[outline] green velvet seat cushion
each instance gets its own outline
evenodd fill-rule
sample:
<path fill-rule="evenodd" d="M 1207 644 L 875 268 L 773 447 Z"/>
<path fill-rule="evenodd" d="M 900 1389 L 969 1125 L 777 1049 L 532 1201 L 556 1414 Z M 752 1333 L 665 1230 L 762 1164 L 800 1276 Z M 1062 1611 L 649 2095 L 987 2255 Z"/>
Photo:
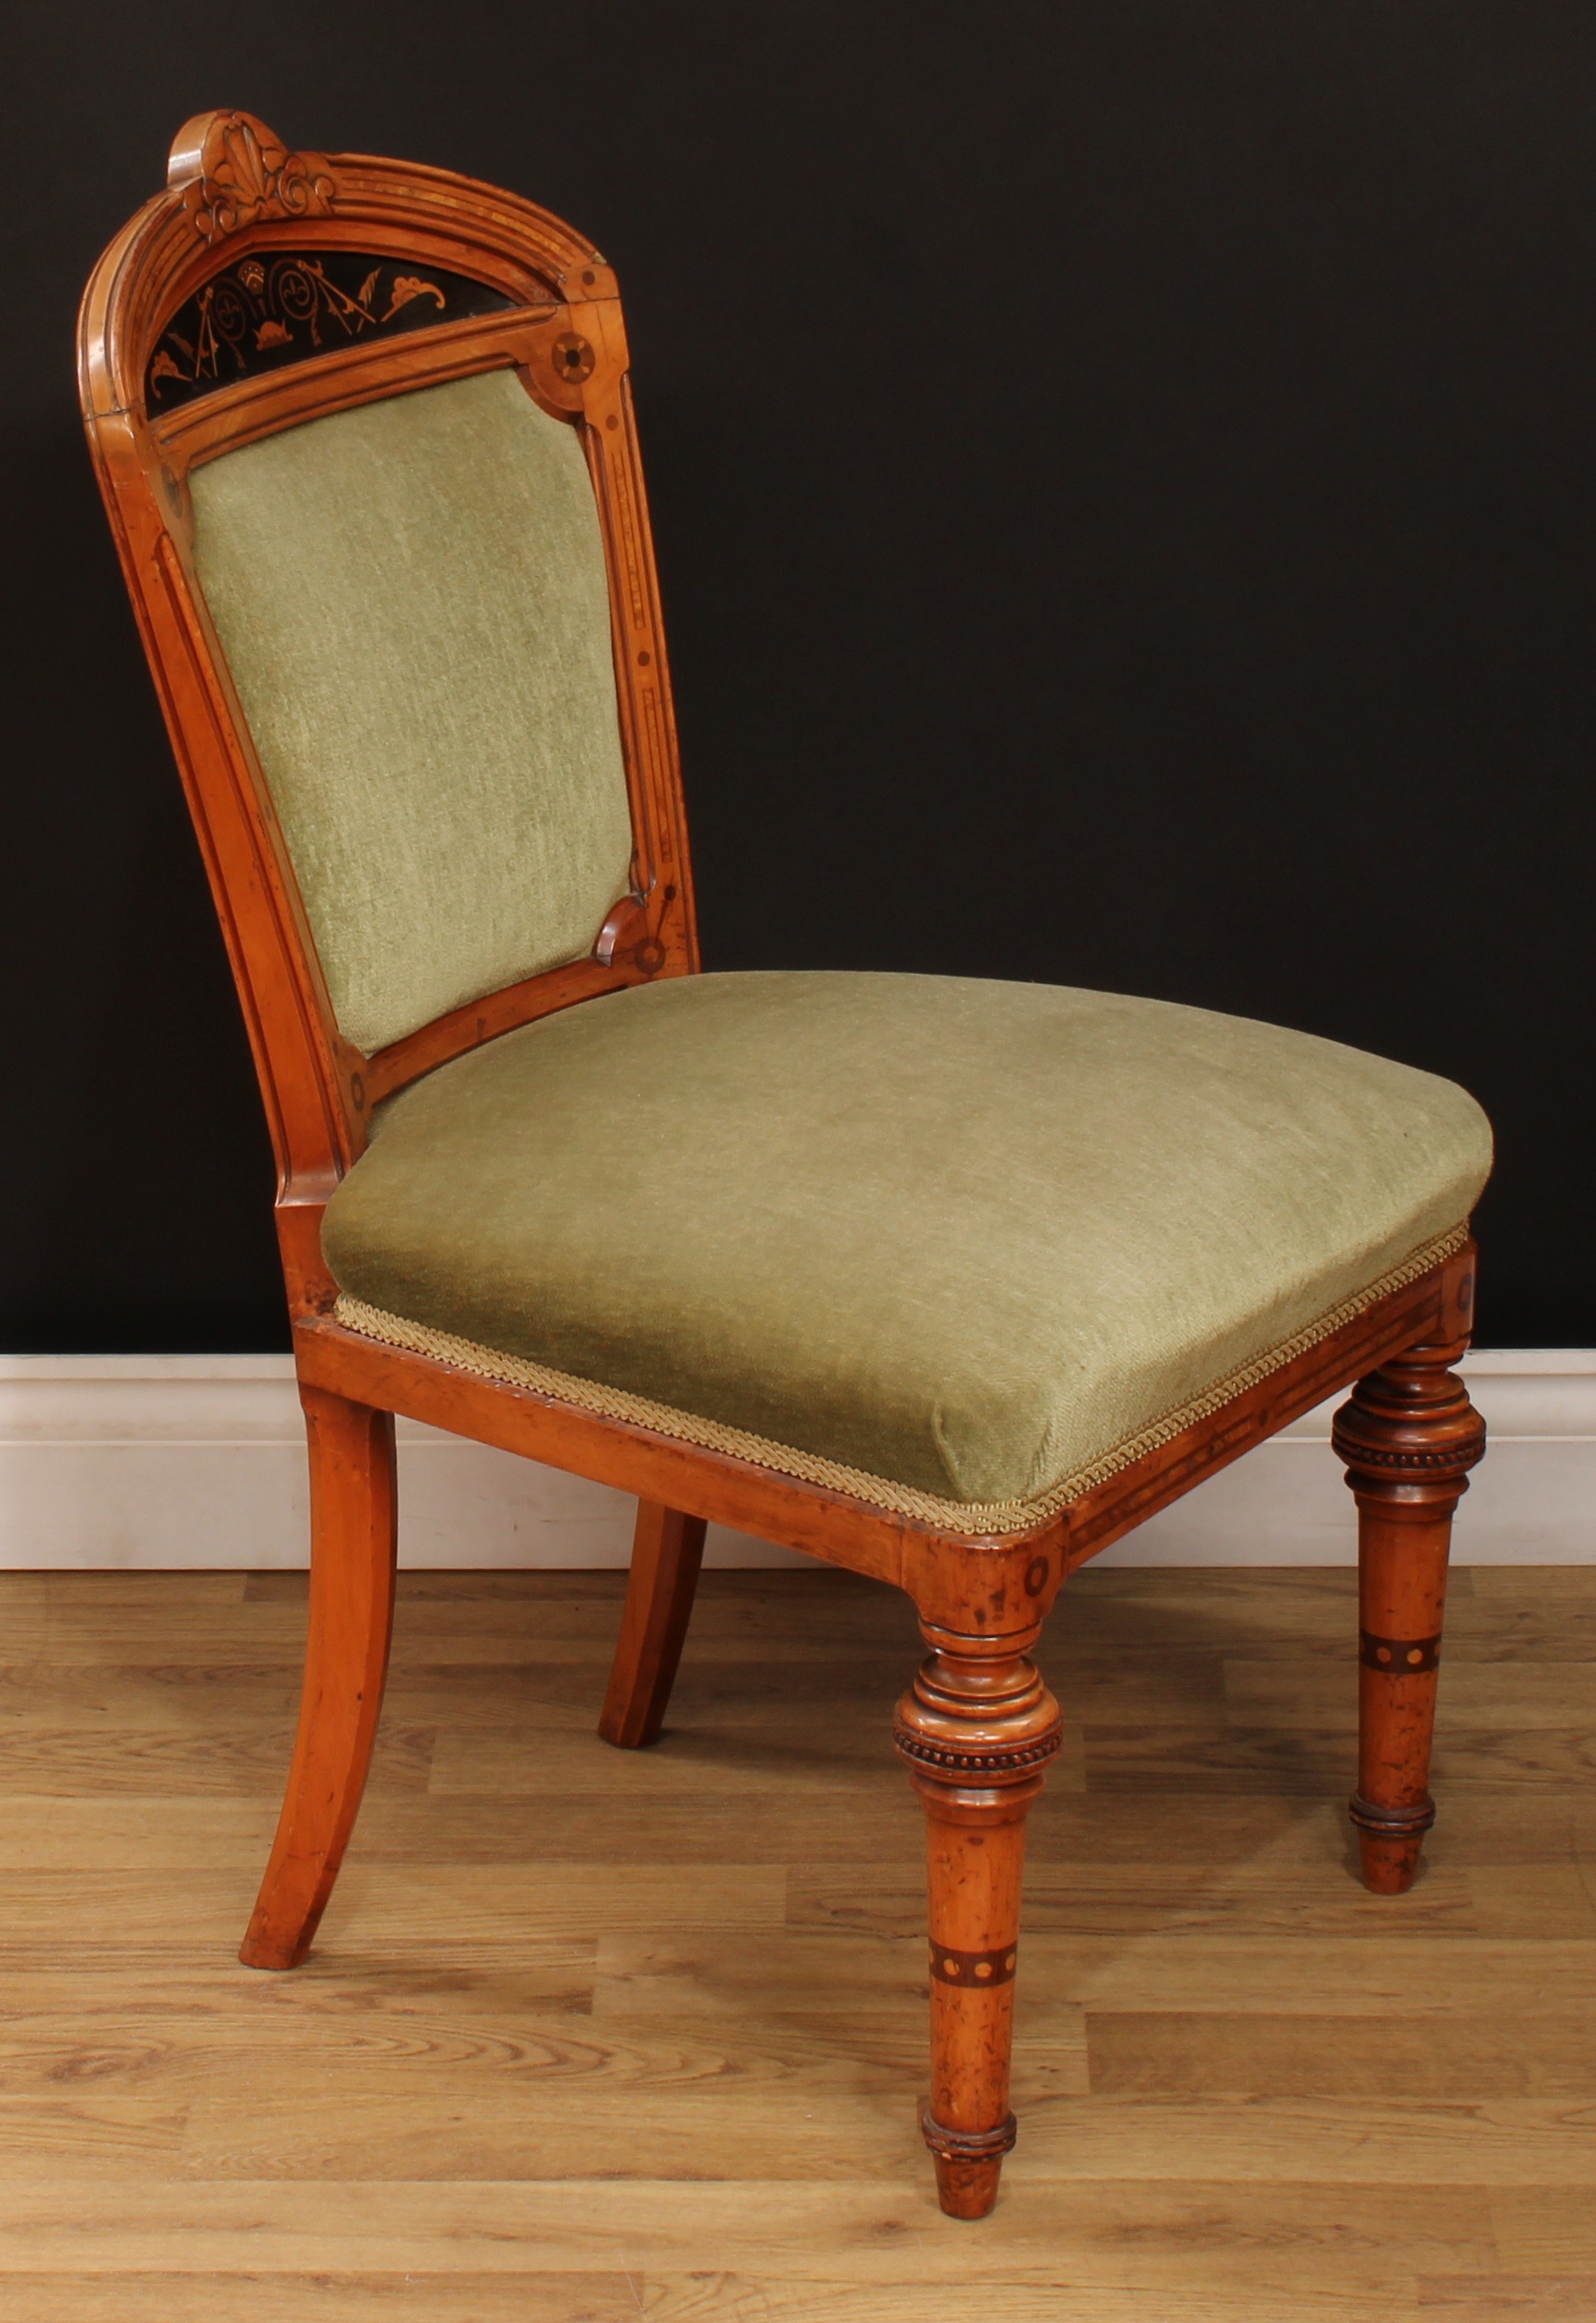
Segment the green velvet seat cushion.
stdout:
<path fill-rule="evenodd" d="M 1241 1367 L 1273 1353 L 1466 1219 L 1491 1166 L 1490 1128 L 1475 1102 L 1447 1080 L 1311 1036 L 1183 1006 L 1059 987 L 893 975 L 789 972 L 676 978 L 583 1004 L 491 1042 L 396 1096 L 326 1214 L 325 1249 L 342 1290 L 381 1314 L 764 1438 L 976 1512 L 1024 1508 Z"/>
<path fill-rule="evenodd" d="M 340 1030 L 370 1053 L 458 1005 L 589 950 L 610 906 L 629 886 L 631 825 L 617 715 L 608 585 L 596 506 L 582 450 L 572 427 L 539 409 L 511 371 L 497 370 L 302 423 L 197 467 L 191 474 L 197 570 L 284 831 Z"/>

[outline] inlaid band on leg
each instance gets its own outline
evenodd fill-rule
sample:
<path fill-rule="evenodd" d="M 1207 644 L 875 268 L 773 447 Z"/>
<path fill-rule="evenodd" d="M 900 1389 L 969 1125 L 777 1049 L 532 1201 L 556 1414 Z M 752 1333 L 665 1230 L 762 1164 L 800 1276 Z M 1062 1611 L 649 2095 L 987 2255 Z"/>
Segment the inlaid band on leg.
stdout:
<path fill-rule="evenodd" d="M 961 2132 L 945 2127 L 933 2117 L 929 2101 L 922 2102 L 920 2122 L 923 2140 L 931 2153 L 949 2162 L 980 2162 L 998 2160 L 1014 2147 L 1017 2135 L 1017 2121 L 1012 2111 L 995 2127 L 977 2132 Z"/>
<path fill-rule="evenodd" d="M 938 1982 L 969 1988 L 990 1988 L 1013 1981 L 1015 1972 L 1017 1952 L 1013 1945 L 994 1950 L 975 1951 L 938 1945 L 933 1941 L 930 1945 L 930 1973 Z"/>
<path fill-rule="evenodd" d="M 1441 1637 L 1439 1633 L 1417 1639 L 1400 1639 L 1380 1637 L 1365 1630 L 1360 1630 L 1360 1660 L 1364 1666 L 1390 1676 L 1417 1675 L 1435 1671 L 1438 1666 Z"/>
<path fill-rule="evenodd" d="M 1358 1829 L 1374 1838 L 1405 1840 L 1420 1838 L 1434 1825 L 1436 1812 L 1434 1800 L 1428 1795 L 1410 1806 L 1385 1807 L 1355 1794 L 1349 1803 L 1349 1817 Z"/>

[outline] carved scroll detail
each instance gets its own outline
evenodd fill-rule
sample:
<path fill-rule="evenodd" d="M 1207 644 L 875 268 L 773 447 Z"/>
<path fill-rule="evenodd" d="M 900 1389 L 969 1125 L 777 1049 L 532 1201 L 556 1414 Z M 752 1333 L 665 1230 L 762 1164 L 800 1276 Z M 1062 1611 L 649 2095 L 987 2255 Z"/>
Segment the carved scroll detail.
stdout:
<path fill-rule="evenodd" d="M 665 964 L 667 956 L 665 945 L 650 927 L 646 900 L 631 894 L 620 899 L 609 914 L 595 941 L 593 957 L 603 965 L 611 966 L 629 960 L 646 976 L 653 977 Z M 675 892 L 668 889 L 664 900 L 667 904 Z"/>
<path fill-rule="evenodd" d="M 197 176 L 192 173 L 193 151 L 173 150 L 171 182 L 184 183 L 183 206 L 198 235 L 213 242 L 263 218 L 301 218 L 328 215 L 335 204 L 337 185 L 326 157 L 314 152 L 294 153 L 260 120 L 244 113 L 213 113 L 205 124 Z"/>

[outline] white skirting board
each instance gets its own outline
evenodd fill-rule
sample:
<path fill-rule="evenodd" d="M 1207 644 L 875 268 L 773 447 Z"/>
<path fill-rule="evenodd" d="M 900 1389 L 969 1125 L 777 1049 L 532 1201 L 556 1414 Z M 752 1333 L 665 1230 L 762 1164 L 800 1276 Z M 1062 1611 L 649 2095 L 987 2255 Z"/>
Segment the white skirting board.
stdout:
<path fill-rule="evenodd" d="M 307 1558 L 306 1459 L 290 1360 L 285 1356 L 0 1357 L 0 1568 L 293 1568 Z M 1464 1563 L 1596 1563 L 1596 1349 L 1473 1353 L 1463 1368 L 1491 1432 L 1491 1449 L 1459 1512 L 1454 1553 Z M 613 1491 L 540 1465 L 400 1421 L 401 1563 L 412 1567 L 588 1567 L 625 1565 L 629 1554 L 633 1504 Z M 1328 1444 L 1328 1404 L 1184 1498 L 1105 1555 L 1120 1564 L 1326 1565 L 1354 1560 L 1353 1510 Z M 795 1553 L 713 1527 L 709 1562 L 728 1566 L 804 1562 Z"/>

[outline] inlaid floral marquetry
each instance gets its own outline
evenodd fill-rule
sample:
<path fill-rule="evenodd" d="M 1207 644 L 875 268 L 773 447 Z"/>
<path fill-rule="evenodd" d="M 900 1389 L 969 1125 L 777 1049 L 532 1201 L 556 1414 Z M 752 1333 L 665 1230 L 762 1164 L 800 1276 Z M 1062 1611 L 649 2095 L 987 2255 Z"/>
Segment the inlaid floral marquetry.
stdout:
<path fill-rule="evenodd" d="M 243 257 L 209 279 L 169 322 L 148 364 L 146 402 L 151 413 L 168 411 L 224 385 L 369 340 L 507 308 L 516 302 L 500 290 L 448 270 L 352 252 L 328 249 L 308 253 L 262 253 Z"/>

